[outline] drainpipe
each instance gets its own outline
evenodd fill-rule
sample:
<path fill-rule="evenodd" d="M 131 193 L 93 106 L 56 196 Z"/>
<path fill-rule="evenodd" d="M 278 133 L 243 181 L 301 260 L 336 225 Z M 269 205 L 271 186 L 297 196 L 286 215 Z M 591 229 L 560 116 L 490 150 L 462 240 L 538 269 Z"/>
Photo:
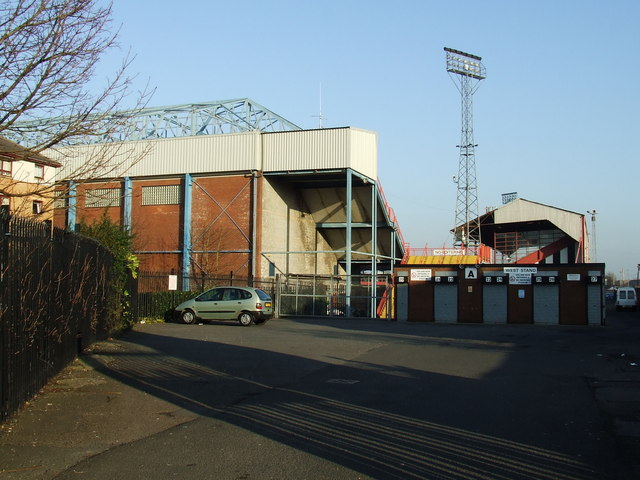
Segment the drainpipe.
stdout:
<path fill-rule="evenodd" d="M 189 280 L 191 272 L 191 253 L 192 249 L 191 240 L 192 197 L 192 188 L 193 184 L 192 177 L 189 173 L 185 173 L 184 186 L 183 239 L 183 245 L 182 256 L 183 260 L 182 264 L 183 286 L 183 291 L 187 291 L 190 290 Z"/>
<path fill-rule="evenodd" d="M 391 231 L 391 254 L 390 252 L 391 260 L 391 266 L 392 272 L 394 268 L 396 263 L 396 242 L 397 238 L 396 229 L 395 223 Z"/>
<path fill-rule="evenodd" d="M 75 231 L 77 220 L 77 212 L 76 208 L 77 202 L 77 185 L 75 181 L 71 180 L 69 182 L 68 202 L 67 217 L 67 231 Z"/>
<path fill-rule="evenodd" d="M 250 274 L 253 280 L 255 279 L 256 273 L 257 254 L 256 250 L 257 246 L 257 198 L 258 190 L 257 192 L 258 183 L 257 172 L 253 171 L 252 174 L 252 221 L 251 244 L 251 269 Z"/>
<path fill-rule="evenodd" d="M 130 177 L 126 177 L 124 178 L 123 213 L 123 224 L 124 228 L 127 232 L 131 232 L 132 214 L 132 181 Z"/>

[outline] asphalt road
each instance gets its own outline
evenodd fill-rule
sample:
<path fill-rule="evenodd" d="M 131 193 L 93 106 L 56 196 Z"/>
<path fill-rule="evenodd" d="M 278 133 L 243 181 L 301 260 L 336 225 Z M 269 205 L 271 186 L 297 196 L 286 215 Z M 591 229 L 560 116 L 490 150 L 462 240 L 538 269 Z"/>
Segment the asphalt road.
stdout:
<path fill-rule="evenodd" d="M 640 376 L 635 360 L 640 359 L 640 314 L 612 314 L 607 327 L 564 327 L 413 324 L 366 320 L 324 320 L 276 319 L 263 326 L 154 324 L 141 325 L 121 339 L 99 345 L 83 359 L 81 373 L 68 373 L 15 418 L 9 431 L 0 435 L 0 479 L 284 479 L 526 479 L 597 480 L 634 478 L 630 458 L 634 442 L 621 444 L 614 405 L 626 407 L 624 419 L 638 409 L 637 389 L 620 390 L 620 385 L 640 387 Z M 72 383 L 74 376 L 88 379 L 74 390 L 60 387 Z"/>

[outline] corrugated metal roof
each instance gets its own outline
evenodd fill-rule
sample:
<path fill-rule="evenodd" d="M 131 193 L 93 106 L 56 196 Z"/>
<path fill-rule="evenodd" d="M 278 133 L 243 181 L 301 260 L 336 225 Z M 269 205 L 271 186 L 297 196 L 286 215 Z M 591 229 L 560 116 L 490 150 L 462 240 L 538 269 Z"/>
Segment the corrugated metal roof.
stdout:
<path fill-rule="evenodd" d="M 566 210 L 535 202 L 519 198 L 493 211 L 494 223 L 500 224 L 547 220 L 578 242 L 582 239 L 583 227 L 582 221 L 583 215 Z"/>
<path fill-rule="evenodd" d="M 268 172 L 275 172 L 340 169 L 349 168 L 373 180 L 377 179 L 377 138 L 376 133 L 349 127 L 342 128 L 309 130 L 271 133 L 263 135 L 263 171 Z"/>
<path fill-rule="evenodd" d="M 160 176 L 164 175 L 220 173 L 256 170 L 266 172 L 311 171 L 349 168 L 373 180 L 377 180 L 377 138 L 374 132 L 345 127 L 338 129 L 325 129 L 270 133 L 254 132 L 120 142 L 104 144 L 68 147 L 46 153 L 53 158 L 61 161 L 65 166 L 58 178 L 84 178 L 77 172 L 82 172 L 88 163 L 94 166 L 90 178 L 114 178 L 126 176 Z"/>

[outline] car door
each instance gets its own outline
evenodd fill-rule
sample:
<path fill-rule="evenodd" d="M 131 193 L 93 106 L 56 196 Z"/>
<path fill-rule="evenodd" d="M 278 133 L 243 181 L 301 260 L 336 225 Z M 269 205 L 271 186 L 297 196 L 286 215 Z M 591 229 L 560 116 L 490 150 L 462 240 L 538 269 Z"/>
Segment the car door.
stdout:
<path fill-rule="evenodd" d="M 223 298 L 225 289 L 221 288 L 214 288 L 196 297 L 194 306 L 197 316 L 203 319 L 208 320 L 219 318 L 216 315 L 219 309 L 219 304 Z"/>
<path fill-rule="evenodd" d="M 217 302 L 213 319 L 234 319 L 238 316 L 241 309 L 242 301 L 242 290 L 234 288 L 223 288 L 224 291 L 221 300 Z"/>

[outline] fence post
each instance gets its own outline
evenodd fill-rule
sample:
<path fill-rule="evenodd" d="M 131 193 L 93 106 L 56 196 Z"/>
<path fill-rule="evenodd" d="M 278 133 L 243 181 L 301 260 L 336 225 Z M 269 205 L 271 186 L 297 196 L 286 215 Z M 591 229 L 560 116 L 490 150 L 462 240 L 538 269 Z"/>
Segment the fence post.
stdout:
<path fill-rule="evenodd" d="M 386 284 L 385 290 L 386 288 L 386 318 L 388 321 L 392 320 L 392 312 L 393 290 L 393 278 L 388 276 L 387 275 Z"/>
<path fill-rule="evenodd" d="M 7 339 L 7 322 L 4 315 L 6 300 L 5 295 L 8 290 L 6 287 L 6 273 L 5 271 L 8 260 L 8 241 L 7 236 L 9 232 L 8 228 L 9 214 L 5 209 L 1 209 L 0 212 L 0 419 L 4 419 L 8 414 L 8 387 L 7 382 L 8 378 L 8 374 L 6 366 L 6 357 L 9 351 L 5 347 Z"/>
<path fill-rule="evenodd" d="M 275 277 L 275 285 L 274 300 L 276 307 L 276 317 L 280 317 L 281 308 L 280 310 L 281 290 L 281 277 L 279 273 L 277 273 Z"/>

